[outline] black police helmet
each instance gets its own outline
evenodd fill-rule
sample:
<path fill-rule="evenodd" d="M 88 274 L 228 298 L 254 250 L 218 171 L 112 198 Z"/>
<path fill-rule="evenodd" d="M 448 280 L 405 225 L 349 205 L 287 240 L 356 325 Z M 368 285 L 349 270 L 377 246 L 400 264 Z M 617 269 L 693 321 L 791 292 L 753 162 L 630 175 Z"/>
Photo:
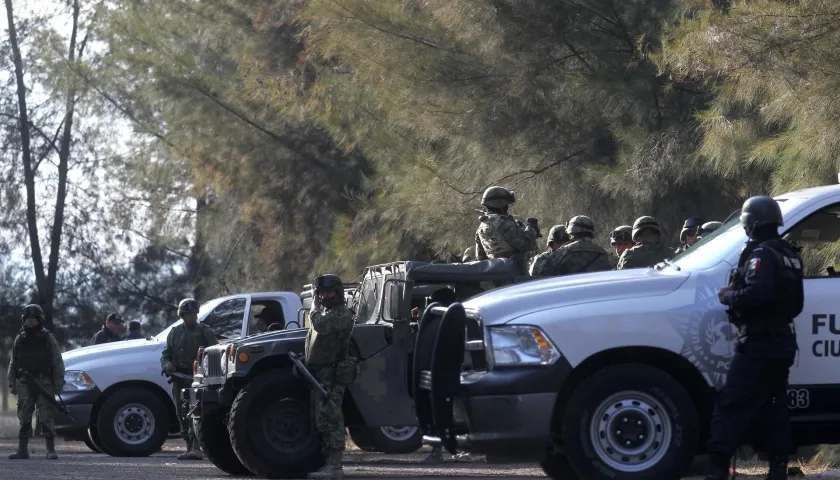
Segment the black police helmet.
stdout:
<path fill-rule="evenodd" d="M 331 274 L 325 274 L 315 278 L 313 282 L 314 289 L 316 293 L 323 290 L 334 290 L 337 294 L 342 295 L 344 294 L 344 289 L 342 280 L 337 275 Z"/>
<path fill-rule="evenodd" d="M 696 229 L 700 227 L 705 223 L 704 219 L 697 217 L 693 217 L 685 220 L 683 227 L 685 229 Z"/>
<path fill-rule="evenodd" d="M 35 304 L 30 304 L 23 307 L 22 320 L 26 320 L 28 318 L 36 318 L 43 323 L 44 319 L 44 315 L 43 310 L 39 305 Z"/>
<path fill-rule="evenodd" d="M 742 207 L 740 218 L 740 222 L 749 235 L 757 227 L 765 225 L 783 226 L 783 219 L 781 210 L 778 204 L 773 198 L 766 196 L 754 196 L 745 201 Z"/>

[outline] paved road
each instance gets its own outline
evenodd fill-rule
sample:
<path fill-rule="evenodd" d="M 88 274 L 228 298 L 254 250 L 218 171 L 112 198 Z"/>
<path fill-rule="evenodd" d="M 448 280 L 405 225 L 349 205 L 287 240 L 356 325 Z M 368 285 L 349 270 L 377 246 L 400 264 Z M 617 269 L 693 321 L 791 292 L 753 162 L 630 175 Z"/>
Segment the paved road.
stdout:
<path fill-rule="evenodd" d="M 136 480 L 186 479 L 205 480 L 231 480 L 235 478 L 224 474 L 207 461 L 193 462 L 177 461 L 175 457 L 183 448 L 183 441 L 168 441 L 161 453 L 145 458 L 117 458 L 91 452 L 82 442 L 57 442 L 58 460 L 49 461 L 44 458 L 43 440 L 38 438 L 30 445 L 31 459 L 27 461 L 10 461 L 5 458 L 16 446 L 16 440 L 0 439 L 0 478 L 44 480 L 62 479 L 95 480 L 115 479 Z M 459 480 L 491 478 L 525 480 L 546 480 L 542 470 L 536 465 L 502 465 L 488 464 L 483 461 L 459 461 L 447 460 L 444 464 L 431 466 L 418 464 L 429 454 L 391 455 L 372 454 L 354 450 L 345 455 L 345 477 L 360 479 L 383 479 L 426 478 L 445 480 Z M 760 479 L 764 476 L 739 476 L 738 479 Z M 683 480 L 698 480 L 702 477 L 691 477 Z"/>

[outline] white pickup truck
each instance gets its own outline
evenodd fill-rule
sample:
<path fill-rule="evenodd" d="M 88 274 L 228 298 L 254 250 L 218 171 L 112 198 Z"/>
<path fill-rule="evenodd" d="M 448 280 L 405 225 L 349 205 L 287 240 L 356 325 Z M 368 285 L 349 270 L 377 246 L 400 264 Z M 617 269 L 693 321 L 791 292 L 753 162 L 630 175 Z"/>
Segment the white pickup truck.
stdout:
<path fill-rule="evenodd" d="M 488 291 L 461 304 L 427 311 L 421 323 L 417 352 L 435 352 L 429 362 L 417 365 L 415 401 L 426 443 L 441 444 L 450 451 L 462 450 L 525 461 L 539 460 L 547 475 L 556 479 L 610 479 L 679 478 L 706 444 L 715 390 L 724 383 L 737 335 L 717 297 L 718 289 L 727 283 L 729 271 L 735 266 L 746 237 L 736 215 L 715 232 L 674 259 L 651 268 L 614 271 L 540 279 Z M 840 185 L 798 191 L 777 197 L 785 221 L 779 232 L 803 248 L 806 299 L 803 312 L 794 320 L 800 349 L 791 373 L 788 394 L 794 446 L 840 442 L 840 369 L 835 362 L 840 355 L 840 278 L 833 265 L 840 248 Z M 463 357 L 466 351 L 473 361 L 461 369 L 450 359 Z M 438 330 L 424 335 L 424 328 Z"/>
<path fill-rule="evenodd" d="M 168 378 L 161 375 L 160 356 L 170 329 L 182 322 L 179 320 L 151 339 L 114 342 L 76 349 L 63 354 L 66 369 L 64 389 L 60 396 L 71 414 L 56 419 L 56 431 L 67 439 L 83 440 L 93 449 L 115 456 L 147 456 L 158 451 L 168 436 L 180 432 Z M 258 333 L 256 316 L 266 305 L 282 306 L 282 317 L 274 320 L 289 329 L 301 327 L 302 304 L 298 294 L 290 292 L 271 292 L 236 295 L 213 299 L 200 306 L 198 321 L 210 326 L 221 343 Z"/>

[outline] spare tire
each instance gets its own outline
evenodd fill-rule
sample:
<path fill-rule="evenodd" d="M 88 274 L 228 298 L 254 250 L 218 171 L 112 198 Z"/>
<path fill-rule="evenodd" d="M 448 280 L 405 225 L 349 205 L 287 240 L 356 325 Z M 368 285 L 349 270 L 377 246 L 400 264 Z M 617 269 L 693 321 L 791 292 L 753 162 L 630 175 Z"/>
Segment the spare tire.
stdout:
<path fill-rule="evenodd" d="M 243 465 L 255 475 L 266 478 L 303 478 L 323 465 L 324 459 L 321 450 L 321 435 L 314 427 L 311 414 L 309 389 L 295 378 L 289 370 L 269 370 L 253 378 L 236 396 L 229 415 L 228 429 L 232 448 Z"/>

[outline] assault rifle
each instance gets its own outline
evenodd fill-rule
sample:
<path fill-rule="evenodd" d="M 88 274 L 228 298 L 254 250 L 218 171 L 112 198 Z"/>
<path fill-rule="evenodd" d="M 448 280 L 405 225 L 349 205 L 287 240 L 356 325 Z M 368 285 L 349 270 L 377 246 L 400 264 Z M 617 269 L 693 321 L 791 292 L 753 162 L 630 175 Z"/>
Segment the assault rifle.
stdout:
<path fill-rule="evenodd" d="M 304 378 L 308 383 L 326 398 L 329 403 L 335 408 L 340 408 L 329 398 L 328 393 L 323 385 L 318 380 L 308 369 L 301 360 L 301 356 L 289 351 L 289 356 L 294 364 L 296 369 Z"/>
<path fill-rule="evenodd" d="M 65 415 L 70 416 L 69 412 L 60 396 L 51 394 L 41 385 L 37 381 L 31 373 L 27 371 L 22 370 L 18 372 L 19 378 L 23 379 L 30 393 L 44 398 L 47 402 L 61 413 Z"/>

